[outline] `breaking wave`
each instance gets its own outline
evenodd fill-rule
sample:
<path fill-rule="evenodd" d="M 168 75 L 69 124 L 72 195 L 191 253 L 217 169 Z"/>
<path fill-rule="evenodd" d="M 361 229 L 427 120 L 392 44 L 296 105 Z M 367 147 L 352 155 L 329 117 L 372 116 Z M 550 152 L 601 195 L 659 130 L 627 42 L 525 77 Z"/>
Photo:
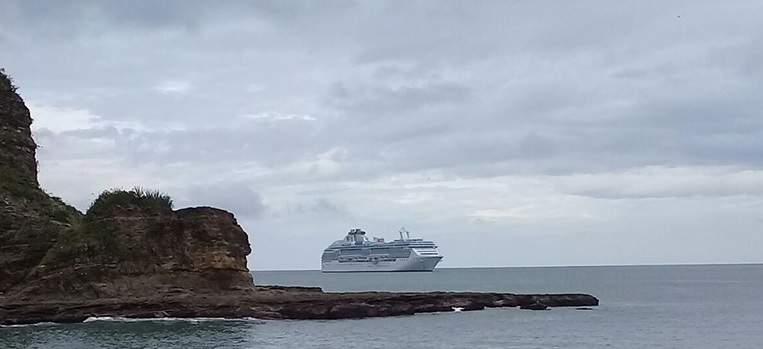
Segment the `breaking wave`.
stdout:
<path fill-rule="evenodd" d="M 94 323 L 103 322 L 122 323 L 145 322 L 186 322 L 194 324 L 209 322 L 239 322 L 256 323 L 260 324 L 266 321 L 250 317 L 240 318 L 209 318 L 205 317 L 195 318 L 175 318 L 171 317 L 159 318 L 136 318 L 114 317 L 104 316 L 102 317 L 90 317 L 84 320 L 83 323 Z M 49 322 L 40 322 L 42 323 L 26 324 L 0 325 L 0 328 L 16 328 L 42 326 L 46 326 L 63 325 L 59 323 Z"/>
<path fill-rule="evenodd" d="M 47 326 L 59 325 L 58 323 L 48 322 L 39 322 L 41 323 L 27 324 L 22 324 L 4 325 L 0 325 L 0 328 L 13 328 L 26 327 Z"/>
<path fill-rule="evenodd" d="M 187 322 L 191 323 L 212 322 L 263 322 L 262 320 L 250 317 L 240 318 L 209 318 L 205 317 L 189 318 L 161 317 L 163 318 L 137 318 L 115 317 L 103 316 L 105 317 L 90 317 L 84 320 L 83 323 L 102 322 L 165 322 L 163 321 L 172 322 Z"/>

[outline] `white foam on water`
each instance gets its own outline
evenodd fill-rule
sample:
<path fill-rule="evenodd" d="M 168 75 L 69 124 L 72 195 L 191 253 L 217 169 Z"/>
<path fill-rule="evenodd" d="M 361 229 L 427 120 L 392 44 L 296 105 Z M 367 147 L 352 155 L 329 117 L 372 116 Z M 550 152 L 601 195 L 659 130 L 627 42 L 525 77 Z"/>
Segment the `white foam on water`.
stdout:
<path fill-rule="evenodd" d="M 177 322 L 188 322 L 192 323 L 209 322 L 263 322 L 263 320 L 249 317 L 239 318 L 211 318 L 207 317 L 185 318 L 168 317 L 148 318 L 136 318 L 116 317 L 103 316 L 99 317 L 90 317 L 84 320 L 83 323 L 100 322 L 158 322 L 162 321 Z"/>
<path fill-rule="evenodd" d="M 60 325 L 59 323 L 47 322 L 39 322 L 41 323 L 27 324 L 22 324 L 4 325 L 0 325 L 0 328 L 17 328 L 26 327 L 45 326 Z"/>
<path fill-rule="evenodd" d="M 195 324 L 203 322 L 242 322 L 265 323 L 265 320 L 258 319 L 250 317 L 236 318 L 212 318 L 208 317 L 188 318 L 176 318 L 172 317 L 152 318 L 131 318 L 121 317 L 99 316 L 89 317 L 83 321 L 83 323 L 104 322 L 118 322 L 122 323 L 143 322 L 187 322 Z M 47 326 L 62 325 L 61 323 L 47 322 L 39 322 L 41 323 L 24 324 L 0 325 L 0 328 L 16 328 L 42 326 Z"/>

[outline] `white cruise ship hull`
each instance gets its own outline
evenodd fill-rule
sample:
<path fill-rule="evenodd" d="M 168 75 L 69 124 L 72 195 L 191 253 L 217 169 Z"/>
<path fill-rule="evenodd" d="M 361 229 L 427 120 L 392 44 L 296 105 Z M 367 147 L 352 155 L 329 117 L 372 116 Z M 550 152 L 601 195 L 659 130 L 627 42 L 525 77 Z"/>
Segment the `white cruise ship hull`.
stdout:
<path fill-rule="evenodd" d="M 414 254 L 407 258 L 398 258 L 394 261 L 364 261 L 342 262 L 335 260 L 322 262 L 322 272 L 380 272 L 416 272 L 414 271 L 430 272 L 434 270 L 436 266 L 441 260 L 443 256 L 421 256 Z"/>
<path fill-rule="evenodd" d="M 400 239 L 385 243 L 383 238 L 376 238 L 372 241 L 365 236 L 365 232 L 358 228 L 349 231 L 343 240 L 337 240 L 325 249 L 321 257 L 321 271 L 326 272 L 394 272 L 433 271 L 443 257 L 434 242 L 416 238 L 411 239 L 409 233 L 402 228 L 400 232 Z M 407 238 L 403 237 L 404 232 Z"/>

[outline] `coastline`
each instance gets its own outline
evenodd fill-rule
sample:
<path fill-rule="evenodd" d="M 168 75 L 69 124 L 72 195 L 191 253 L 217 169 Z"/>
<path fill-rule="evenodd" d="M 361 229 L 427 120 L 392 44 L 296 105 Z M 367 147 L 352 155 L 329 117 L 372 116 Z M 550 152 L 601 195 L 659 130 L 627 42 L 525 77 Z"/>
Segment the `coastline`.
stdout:
<path fill-rule="evenodd" d="M 79 300 L 20 300 L 6 303 L 0 295 L 0 325 L 17 325 L 47 322 L 54 323 L 78 323 L 92 317 L 157 318 L 254 318 L 258 319 L 311 320 L 348 319 L 409 315 L 432 312 L 469 311 L 500 307 L 518 307 L 522 309 L 542 310 L 554 307 L 585 307 L 598 306 L 599 301 L 596 297 L 586 294 L 522 294 L 475 292 L 326 292 L 316 287 L 270 286 L 257 286 L 253 289 L 232 291 L 221 294 L 196 294 L 189 292 L 151 297 L 133 297 Z"/>

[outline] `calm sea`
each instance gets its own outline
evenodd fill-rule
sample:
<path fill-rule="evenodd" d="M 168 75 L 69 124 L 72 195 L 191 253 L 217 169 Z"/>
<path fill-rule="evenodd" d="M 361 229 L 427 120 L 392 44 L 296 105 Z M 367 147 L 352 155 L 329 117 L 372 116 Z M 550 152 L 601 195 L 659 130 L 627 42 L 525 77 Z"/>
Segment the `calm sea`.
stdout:
<path fill-rule="evenodd" d="M 194 320 L 126 321 L 103 319 L 81 324 L 24 326 L 0 328 L 0 348 L 335 348 L 683 348 L 763 348 L 763 265 L 738 265 L 706 266 L 689 266 L 439 269 L 432 273 L 325 274 L 315 271 L 255 272 L 256 283 L 264 284 L 320 286 L 329 291 L 387 290 L 392 291 L 430 291 L 434 290 L 515 292 L 520 293 L 586 292 L 599 297 L 601 306 L 592 311 L 558 308 L 547 311 L 525 311 L 512 308 L 491 309 L 473 312 L 426 314 L 402 317 L 323 321 Z"/>

